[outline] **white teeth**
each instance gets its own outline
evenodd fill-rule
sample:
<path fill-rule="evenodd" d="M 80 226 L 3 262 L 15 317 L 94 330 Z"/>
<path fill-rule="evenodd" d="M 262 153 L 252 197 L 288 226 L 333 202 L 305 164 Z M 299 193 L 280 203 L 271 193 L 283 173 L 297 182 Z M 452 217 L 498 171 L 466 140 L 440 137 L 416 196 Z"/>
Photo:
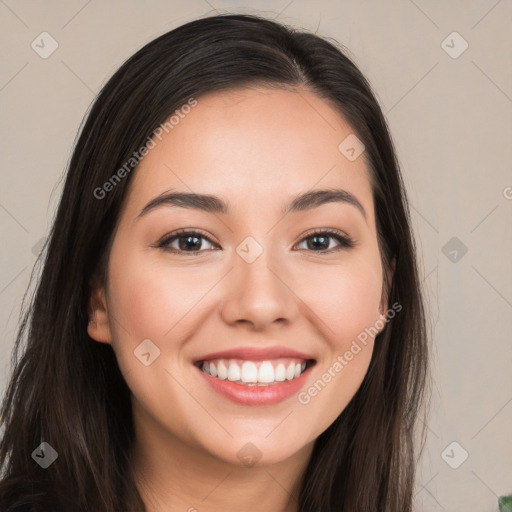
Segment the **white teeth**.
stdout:
<path fill-rule="evenodd" d="M 218 378 L 222 380 L 226 380 L 228 376 L 228 371 L 224 363 L 222 360 L 218 362 L 217 366 Z"/>
<path fill-rule="evenodd" d="M 286 358 L 282 358 L 269 361 L 244 361 L 236 359 L 227 360 L 221 359 L 202 362 L 201 368 L 203 372 L 221 380 L 228 380 L 239 384 L 256 385 L 266 385 L 287 380 L 289 381 L 299 377 L 306 370 L 306 362 L 301 360 Z"/>
<path fill-rule="evenodd" d="M 286 371 L 285 367 L 283 363 L 279 363 L 276 368 L 275 371 L 275 380 L 279 382 L 285 381 L 286 377 Z"/>
<path fill-rule="evenodd" d="M 253 362 L 247 361 L 242 364 L 241 371 L 241 378 L 242 382 L 247 383 L 254 383 L 258 382 L 258 368 Z"/>
<path fill-rule="evenodd" d="M 258 382 L 265 383 L 269 383 L 274 381 L 274 369 L 271 363 L 267 361 L 262 363 L 259 370 L 258 377 Z"/>
<path fill-rule="evenodd" d="M 233 362 L 231 362 L 229 366 L 228 375 L 228 380 L 232 381 L 236 381 L 240 380 L 241 374 L 240 366 Z"/>

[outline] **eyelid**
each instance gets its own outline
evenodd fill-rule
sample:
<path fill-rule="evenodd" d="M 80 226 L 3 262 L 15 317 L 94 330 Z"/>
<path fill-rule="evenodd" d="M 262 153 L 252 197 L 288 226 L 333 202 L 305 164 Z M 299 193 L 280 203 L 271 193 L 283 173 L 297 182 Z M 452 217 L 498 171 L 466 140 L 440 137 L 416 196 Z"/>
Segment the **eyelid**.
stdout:
<path fill-rule="evenodd" d="M 213 243 L 215 243 L 214 242 L 211 236 L 205 231 L 199 228 L 196 228 L 190 227 L 188 228 L 181 228 L 166 235 L 161 239 L 164 240 L 169 238 L 178 236 L 184 234 L 199 234 Z"/>
<path fill-rule="evenodd" d="M 152 246 L 158 248 L 163 248 L 172 241 L 177 238 L 181 235 L 199 235 L 206 240 L 212 244 L 218 246 L 218 243 L 213 240 L 211 236 L 204 231 L 199 228 L 181 228 L 177 230 L 166 234 L 157 242 Z M 181 253 L 185 253 L 187 251 L 176 251 Z M 204 251 L 197 251 L 196 254 L 204 252 Z M 193 250 L 188 254 L 194 254 Z"/>
<path fill-rule="evenodd" d="M 301 235 L 300 241 L 304 240 L 304 239 L 316 234 L 326 234 L 337 235 L 344 239 L 348 241 L 355 242 L 350 235 L 343 231 L 339 229 L 335 228 L 314 228 L 307 231 Z"/>
<path fill-rule="evenodd" d="M 338 240 L 339 246 L 335 248 L 330 249 L 321 251 L 306 251 L 314 253 L 317 252 L 320 254 L 326 254 L 330 253 L 335 252 L 342 249 L 349 249 L 354 247 L 357 245 L 356 241 L 349 235 L 345 232 L 336 228 L 315 228 L 308 231 L 302 235 L 299 241 L 296 245 L 311 237 L 316 234 L 324 234 L 329 236 Z"/>

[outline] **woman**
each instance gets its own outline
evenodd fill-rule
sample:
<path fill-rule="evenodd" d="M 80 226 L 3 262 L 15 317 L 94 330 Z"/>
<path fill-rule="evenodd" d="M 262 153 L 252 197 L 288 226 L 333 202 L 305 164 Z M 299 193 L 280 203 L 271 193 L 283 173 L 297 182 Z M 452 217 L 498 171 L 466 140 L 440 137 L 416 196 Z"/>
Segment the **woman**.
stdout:
<path fill-rule="evenodd" d="M 423 306 L 405 191 L 384 117 L 366 79 L 337 46 L 319 37 L 256 16 L 224 15 L 192 21 L 150 42 L 120 67 L 98 95 L 77 140 L 35 295 L 25 312 L 16 343 L 17 362 L 3 403 L 2 424 L 0 506 L 5 511 L 271 511 L 411 511 L 415 469 L 414 432 L 427 376 L 427 341 Z"/>

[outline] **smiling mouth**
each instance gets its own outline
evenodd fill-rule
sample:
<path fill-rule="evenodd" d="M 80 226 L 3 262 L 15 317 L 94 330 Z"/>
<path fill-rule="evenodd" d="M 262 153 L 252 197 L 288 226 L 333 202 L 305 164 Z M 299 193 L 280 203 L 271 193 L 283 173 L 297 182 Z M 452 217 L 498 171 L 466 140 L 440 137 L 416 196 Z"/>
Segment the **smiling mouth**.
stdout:
<path fill-rule="evenodd" d="M 304 359 L 288 357 L 282 358 L 257 361 L 234 359 L 214 359 L 206 361 L 198 361 L 194 364 L 204 373 L 221 381 L 228 381 L 245 386 L 267 387 L 279 384 L 286 381 L 292 381 L 298 378 L 308 369 L 317 362 L 313 359 Z"/>

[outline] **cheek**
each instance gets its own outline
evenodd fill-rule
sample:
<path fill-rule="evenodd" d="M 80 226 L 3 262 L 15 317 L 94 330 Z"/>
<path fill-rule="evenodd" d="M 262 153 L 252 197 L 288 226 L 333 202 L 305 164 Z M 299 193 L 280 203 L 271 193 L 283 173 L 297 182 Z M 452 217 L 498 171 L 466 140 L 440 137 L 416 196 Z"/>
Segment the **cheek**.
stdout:
<path fill-rule="evenodd" d="M 134 363 L 134 351 L 143 340 L 150 339 L 160 350 L 160 364 L 165 360 L 167 364 L 174 365 L 176 357 L 183 343 L 194 334 L 199 313 L 205 303 L 208 292 L 218 280 L 218 274 L 205 274 L 204 268 L 188 266 L 180 271 L 166 263 L 164 258 L 152 261 L 145 252 L 119 251 L 114 246 L 111 254 L 109 276 L 109 311 L 113 320 L 113 347 L 123 368 L 131 368 Z"/>
<path fill-rule="evenodd" d="M 375 258 L 369 258 L 365 260 L 359 259 L 350 264 L 321 269 L 309 274 L 305 294 L 308 298 L 306 302 L 322 321 L 326 339 L 330 340 L 332 349 L 342 350 L 364 330 L 373 326 L 379 318 L 379 308 L 382 290 L 382 274 L 379 260 Z"/>
<path fill-rule="evenodd" d="M 187 395 L 180 384 L 175 382 L 172 376 L 180 372 L 179 356 L 182 346 L 194 333 L 196 316 L 200 308 L 202 298 L 214 282 L 190 267 L 180 273 L 168 265 L 156 262 L 148 263 L 149 258 L 144 253 L 116 251 L 114 247 L 111 253 L 109 276 L 109 312 L 112 316 L 113 347 L 120 367 L 126 382 L 139 406 L 139 411 L 149 411 L 163 423 L 172 424 L 174 429 L 187 430 L 186 418 L 176 417 L 170 420 L 162 404 L 171 403 L 180 410 L 188 410 Z M 149 352 L 149 361 L 146 367 L 143 355 Z M 200 408 L 194 413 L 201 414 Z"/>
<path fill-rule="evenodd" d="M 299 411 L 302 415 L 304 428 L 309 429 L 317 435 L 328 427 L 348 405 L 359 388 L 367 372 L 373 352 L 373 344 L 378 328 L 383 326 L 379 322 L 379 309 L 382 287 L 382 278 L 379 259 L 370 257 L 364 261 L 360 260 L 356 264 L 341 266 L 336 270 L 322 270 L 324 279 L 320 280 L 321 275 L 309 276 L 308 283 L 323 282 L 323 286 L 309 286 L 308 305 L 320 319 L 316 324 L 322 331 L 326 344 L 326 350 L 316 369 L 316 378 L 297 395 Z"/>
<path fill-rule="evenodd" d="M 132 337 L 146 337 L 160 339 L 192 309 L 207 288 L 204 277 L 192 271 L 177 272 L 153 261 L 143 254 L 132 253 L 120 258 L 112 251 L 110 276 L 111 302 L 111 311 L 124 319 L 127 329 Z"/>

